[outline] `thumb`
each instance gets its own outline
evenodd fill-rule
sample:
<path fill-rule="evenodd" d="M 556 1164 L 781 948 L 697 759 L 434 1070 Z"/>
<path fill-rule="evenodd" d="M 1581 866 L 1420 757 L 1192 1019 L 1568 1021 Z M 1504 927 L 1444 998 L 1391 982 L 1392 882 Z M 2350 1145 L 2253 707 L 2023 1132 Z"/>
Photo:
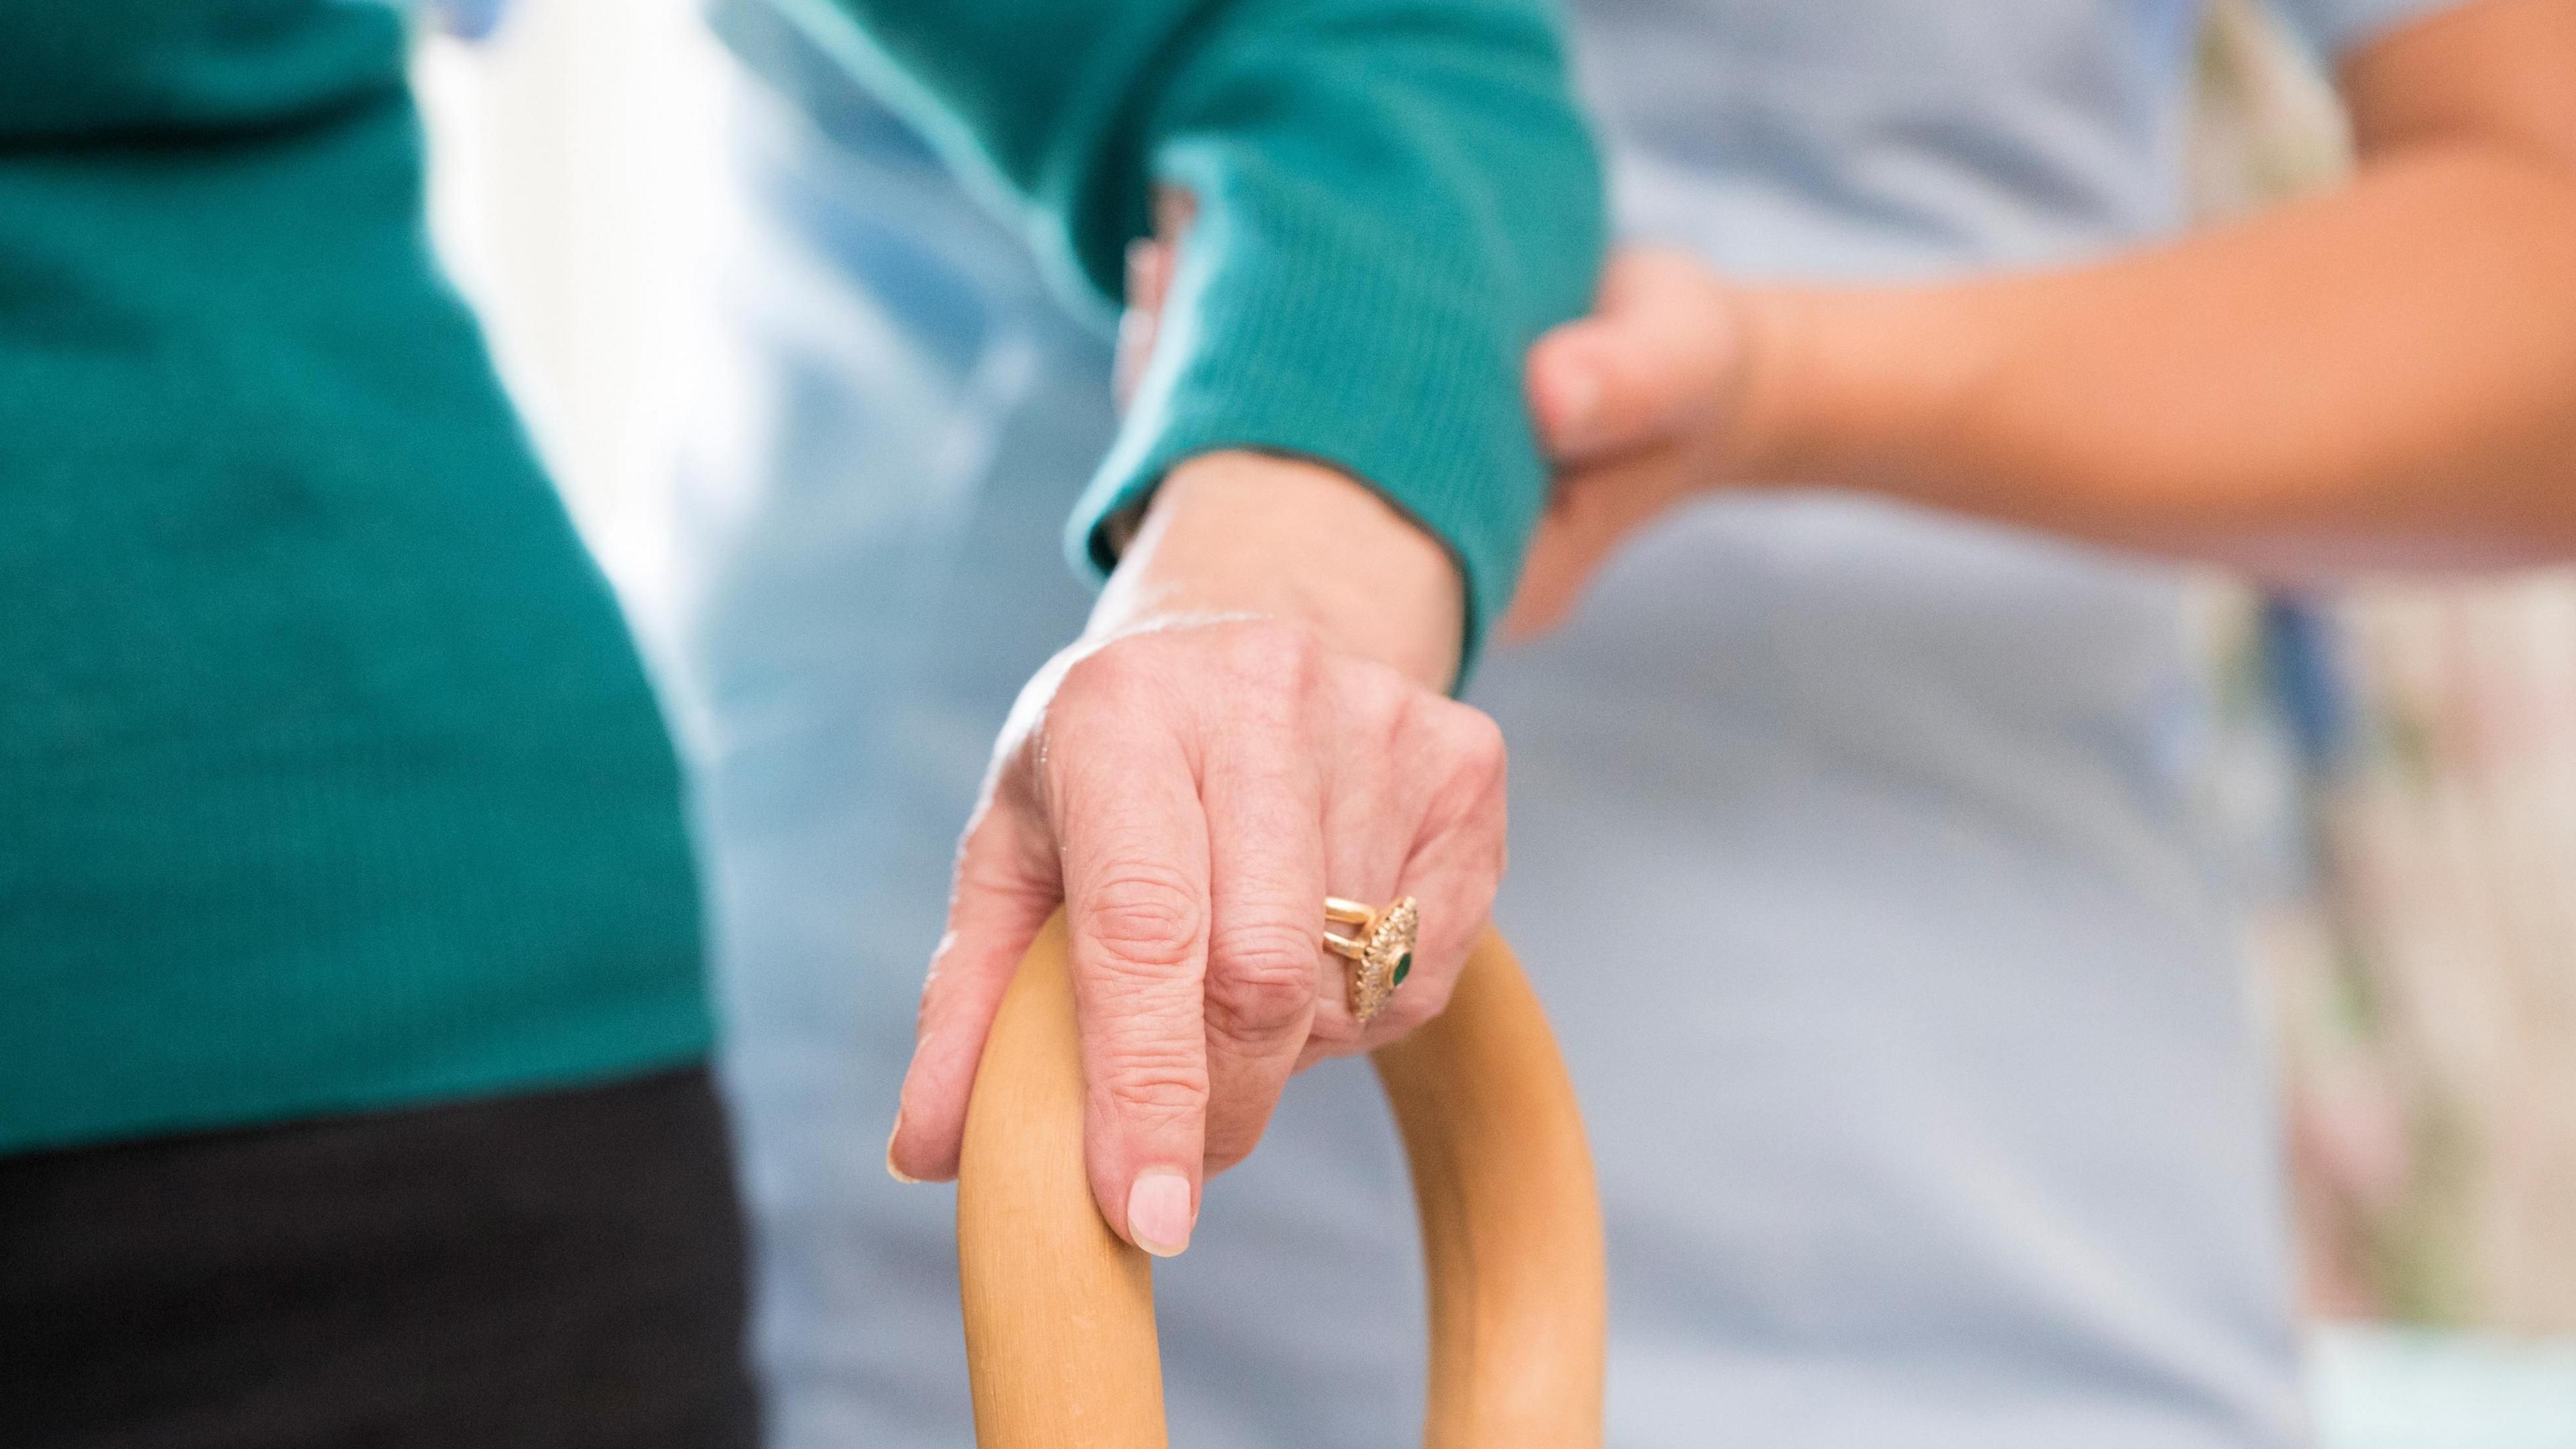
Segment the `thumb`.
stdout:
<path fill-rule="evenodd" d="M 968 1107 L 982 1050 L 1018 964 L 1061 895 L 1052 846 L 1006 779 L 993 787 L 961 843 L 947 929 L 935 954 L 921 1000 L 914 1055 L 907 1070 L 886 1158 L 888 1170 L 902 1181 L 947 1180 L 956 1174 Z"/>
<path fill-rule="evenodd" d="M 1615 257 L 1604 276 L 1596 311 L 1543 334 L 1526 357 L 1526 387 L 1544 451 L 1559 464 L 1579 464 L 1664 442 L 1702 422 L 1721 391 L 1727 364 L 1737 344 L 1735 320 L 1725 285 L 1692 258 L 1671 251 L 1632 250 Z"/>

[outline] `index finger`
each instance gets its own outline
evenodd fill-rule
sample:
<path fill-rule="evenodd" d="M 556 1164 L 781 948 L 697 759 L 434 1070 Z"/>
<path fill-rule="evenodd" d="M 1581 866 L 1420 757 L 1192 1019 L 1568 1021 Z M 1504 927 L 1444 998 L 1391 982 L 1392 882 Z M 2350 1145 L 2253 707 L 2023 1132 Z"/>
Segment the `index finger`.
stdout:
<path fill-rule="evenodd" d="M 1131 714 L 1087 724 L 1071 723 L 1052 742 L 1051 805 L 1062 855 L 1072 979 L 1086 1081 L 1085 1148 L 1092 1188 L 1105 1221 L 1125 1239 L 1161 1257 L 1186 1247 L 1199 1201 L 1208 1088 L 1203 992 L 1209 925 L 1208 834 L 1192 763 L 1172 730 L 1151 728 Z"/>

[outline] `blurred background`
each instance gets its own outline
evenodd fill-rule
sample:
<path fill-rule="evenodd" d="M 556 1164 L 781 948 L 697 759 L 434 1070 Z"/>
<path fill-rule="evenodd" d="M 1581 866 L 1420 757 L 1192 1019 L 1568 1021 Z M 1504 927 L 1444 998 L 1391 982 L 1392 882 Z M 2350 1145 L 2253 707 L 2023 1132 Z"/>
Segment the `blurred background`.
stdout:
<path fill-rule="evenodd" d="M 2576 578 L 2551 573 L 2474 587 L 2378 589 L 2321 599 L 2259 598 L 2214 577 L 2200 589 L 2205 655 L 2229 730 L 2218 787 L 2264 901 L 2255 953 L 2276 1009 L 2310 1307 L 2317 1423 L 2327 1448 L 2576 1444 L 2576 890 Z M 667 489 L 692 356 L 707 344 L 703 259 L 730 213 L 711 204 L 731 72 L 689 0 L 522 0 L 504 27 L 477 44 L 431 39 L 416 62 L 433 129 L 435 223 L 442 252 L 485 314 L 504 368 L 573 507 L 652 644 L 671 561 Z M 2247 0 L 2223 0 L 2204 31 L 2193 170 L 2199 206 L 2214 217 L 2332 180 L 2348 155 L 2331 92 L 2276 25 Z M 472 33 L 488 19 L 471 0 L 456 0 L 456 28 Z"/>

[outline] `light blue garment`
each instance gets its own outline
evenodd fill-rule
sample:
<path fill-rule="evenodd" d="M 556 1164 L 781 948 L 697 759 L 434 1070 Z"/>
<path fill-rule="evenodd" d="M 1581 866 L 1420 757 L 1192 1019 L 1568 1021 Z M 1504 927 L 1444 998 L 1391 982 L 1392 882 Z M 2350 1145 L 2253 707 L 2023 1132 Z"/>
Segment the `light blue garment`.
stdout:
<path fill-rule="evenodd" d="M 1500 908 L 1556 1018 L 1588 1107 L 1610 1221 L 1613 1277 L 1612 1444 L 2140 1449 L 2289 1445 L 2302 1436 L 2272 1082 L 2198 800 L 2205 728 L 2172 577 L 2098 554 L 1847 497 L 1772 495 L 1697 508 L 1618 562 L 1573 627 L 1538 647 L 1495 654 L 1475 691 L 1513 740 L 1514 871 Z M 921 967 L 938 932 L 950 848 L 1008 699 L 1084 608 L 1054 560 L 1054 528 L 1110 432 L 1103 344 L 1055 317 L 1016 255 L 890 126 L 736 7 L 735 41 L 816 123 L 752 100 L 743 127 L 748 238 L 728 271 L 736 333 L 708 362 L 710 410 L 682 490 L 690 548 L 671 683 L 700 760 L 734 1091 L 761 1245 L 759 1348 L 782 1446 L 968 1443 L 946 1190 L 896 1187 L 880 1166 Z M 1629 225 L 1749 274 L 1912 275 L 2076 257 L 2169 229 L 2194 12 L 2181 0 L 1677 0 L 1584 5 L 1587 79 L 1610 117 Z M 1373 1447 L 1410 1440 L 1421 1405 L 1419 1268 L 1395 1145 L 1366 1073 L 1345 1062 L 1300 1078 L 1261 1152 L 1212 1187 L 1197 1247 L 1157 1273 L 1176 1444 Z M 2311 33 L 2344 44 L 2426 0 L 2308 0 Z M 1620 923 L 1615 955 L 1590 949 L 1602 920 Z"/>

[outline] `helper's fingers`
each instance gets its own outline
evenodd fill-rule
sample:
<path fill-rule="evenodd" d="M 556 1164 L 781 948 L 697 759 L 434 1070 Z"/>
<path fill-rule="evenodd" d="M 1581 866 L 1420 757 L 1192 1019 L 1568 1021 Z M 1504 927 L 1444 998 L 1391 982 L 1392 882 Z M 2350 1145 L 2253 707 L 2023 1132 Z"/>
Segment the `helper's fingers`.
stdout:
<path fill-rule="evenodd" d="M 934 955 L 921 1000 L 915 1047 L 887 1151 L 888 1171 L 905 1180 L 947 1180 L 956 1174 L 967 1110 L 983 1046 L 1017 967 L 1059 897 L 1053 850 L 1018 770 L 1004 767 L 961 842 L 947 929 Z"/>
<path fill-rule="evenodd" d="M 1320 773 L 1304 711 L 1322 664 L 1311 637 L 1285 630 L 1251 630 L 1237 638 L 1234 662 L 1245 686 L 1228 692 L 1234 710 L 1202 745 L 1201 787 L 1207 818 L 1212 913 L 1205 990 L 1206 1045 L 1209 1094 L 1205 1155 L 1208 1172 L 1221 1171 L 1246 1157 L 1259 1140 L 1307 1037 L 1315 1010 L 1325 881 Z"/>
<path fill-rule="evenodd" d="M 1596 312 L 1553 329 L 1535 342 L 1526 359 L 1526 389 L 1544 450 L 1559 463 L 1576 464 L 1651 446 L 1703 425 L 1723 395 L 1741 342 L 1735 308 L 1724 286 L 1694 260 L 1680 253 L 1641 249 L 1620 253 L 1606 270 Z"/>
<path fill-rule="evenodd" d="M 1209 932 L 1208 837 L 1192 762 L 1175 727 L 1139 710 L 1140 702 L 1170 698 L 1171 678 L 1109 649 L 1085 658 L 1069 673 L 1048 729 L 1048 795 L 1062 861 L 1072 974 L 1088 1092 L 1085 1137 L 1091 1184 L 1104 1219 L 1127 1240 L 1162 1257 L 1182 1251 L 1195 1221 L 1202 1170 L 1208 1082 L 1202 990 Z M 1071 707 L 1069 697 L 1095 700 L 1090 708 Z"/>
<path fill-rule="evenodd" d="M 1533 537 L 1521 579 L 1500 631 L 1505 640 L 1522 641 L 1559 628 L 1582 598 L 1596 573 L 1631 535 L 1690 491 L 1690 461 L 1681 444 L 1668 444 L 1613 461 L 1575 470 L 1559 479 L 1554 498 Z"/>
<path fill-rule="evenodd" d="M 1560 626 L 1579 602 L 1592 576 L 1613 549 L 1618 539 L 1599 509 L 1582 510 L 1553 507 L 1533 537 L 1524 570 L 1500 631 L 1505 641 L 1518 642 L 1537 637 Z"/>

